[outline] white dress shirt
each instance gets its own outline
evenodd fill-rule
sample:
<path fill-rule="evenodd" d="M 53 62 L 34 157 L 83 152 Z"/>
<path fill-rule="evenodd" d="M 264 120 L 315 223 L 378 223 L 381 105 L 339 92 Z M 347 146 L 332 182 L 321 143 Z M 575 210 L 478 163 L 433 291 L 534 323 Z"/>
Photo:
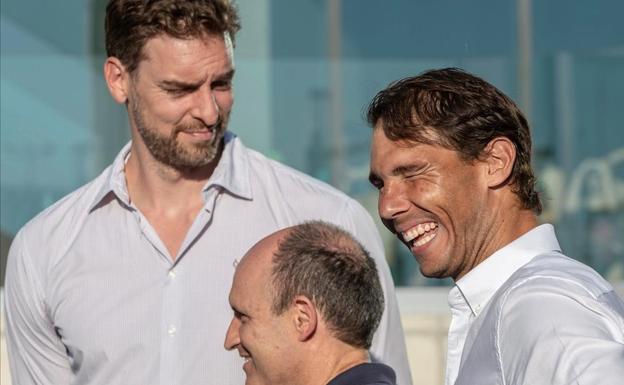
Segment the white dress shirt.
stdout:
<path fill-rule="evenodd" d="M 68 384 L 147 385 L 244 384 L 243 359 L 234 351 L 226 351 L 223 346 L 226 330 L 232 316 L 228 295 L 236 263 L 255 242 L 276 230 L 311 219 L 320 219 L 337 224 L 354 234 L 370 252 L 377 263 L 387 306 L 371 349 L 371 356 L 395 368 L 400 385 L 411 384 L 403 333 L 391 276 L 384 255 L 380 238 L 370 216 L 357 202 L 331 187 L 248 149 L 232 133 L 227 133 L 222 158 L 202 192 L 205 204 L 189 230 L 174 260 L 152 226 L 129 199 L 124 176 L 124 164 L 129 152 L 129 144 L 122 150 L 112 165 L 93 181 L 62 199 L 24 226 L 16 236 L 10 251 L 6 279 L 6 309 L 9 358 L 14 384 L 63 385 Z"/>
<path fill-rule="evenodd" d="M 446 384 L 465 385 L 488 385 L 492 384 L 519 385 L 573 385 L 621 384 L 624 377 L 624 303 L 602 277 L 586 265 L 562 255 L 552 226 L 547 224 L 537 227 L 496 252 L 459 280 L 448 296 L 453 310 L 453 318 L 450 329 Z"/>

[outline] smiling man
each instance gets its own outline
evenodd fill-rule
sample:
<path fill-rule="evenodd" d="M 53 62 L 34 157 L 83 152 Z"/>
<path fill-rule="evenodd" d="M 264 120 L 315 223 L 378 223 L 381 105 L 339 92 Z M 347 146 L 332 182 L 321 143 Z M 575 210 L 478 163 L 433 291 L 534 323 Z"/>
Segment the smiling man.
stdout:
<path fill-rule="evenodd" d="M 398 81 L 376 95 L 368 108 L 368 119 L 373 128 L 370 181 L 379 191 L 378 211 L 384 223 L 411 251 L 425 276 L 439 278 L 450 277 L 456 282 L 449 294 L 452 316 L 448 339 L 446 384 L 470 385 L 511 384 L 620 384 L 624 375 L 624 303 L 605 280 L 590 268 L 563 255 L 551 224 L 538 225 L 537 215 L 542 211 L 531 163 L 531 139 L 527 121 L 512 100 L 484 80 L 457 69 L 441 69 Z"/>
<path fill-rule="evenodd" d="M 276 232 L 257 243 L 242 259 L 235 273 L 229 298 L 234 314 L 226 335 L 225 346 L 227 350 L 236 350 L 244 359 L 243 369 L 246 375 L 246 385 L 395 385 L 395 374 L 391 368 L 382 364 L 370 363 L 367 351 L 370 347 L 373 335 L 381 319 L 384 299 L 374 261 L 363 247 L 347 232 L 324 222 L 317 221 L 302 224 Z"/>
<path fill-rule="evenodd" d="M 239 25 L 236 9 L 226 0 L 109 0 L 105 20 L 107 58 L 104 65 L 104 77 L 113 99 L 127 109 L 131 141 L 122 149 L 110 167 L 92 181 L 60 200 L 24 226 L 16 236 L 9 255 L 6 279 L 7 340 L 12 377 L 15 385 L 121 384 L 186 385 L 204 384 L 237 385 L 245 381 L 238 358 L 222 350 L 222 338 L 231 316 L 227 296 L 236 260 L 258 240 L 275 231 L 307 220 L 322 219 L 350 230 L 370 251 L 377 264 L 386 306 L 369 350 L 374 359 L 394 366 L 401 385 L 411 384 L 404 341 L 392 280 L 374 223 L 363 207 L 337 190 L 247 148 L 232 132 L 226 131 L 233 102 L 233 45 Z"/>

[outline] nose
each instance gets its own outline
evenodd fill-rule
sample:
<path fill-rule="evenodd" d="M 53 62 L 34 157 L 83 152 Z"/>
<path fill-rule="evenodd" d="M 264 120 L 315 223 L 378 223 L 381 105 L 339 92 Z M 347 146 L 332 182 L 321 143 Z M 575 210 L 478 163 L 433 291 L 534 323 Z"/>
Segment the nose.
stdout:
<path fill-rule="evenodd" d="M 194 108 L 191 111 L 192 116 L 197 119 L 202 121 L 206 126 L 212 126 L 218 122 L 219 118 L 220 108 L 214 93 L 210 91 L 206 93 L 199 92 L 196 96 Z"/>
<path fill-rule="evenodd" d="M 409 210 L 410 203 L 403 189 L 396 185 L 386 184 L 379 193 L 378 204 L 378 211 L 380 216 L 384 223 L 392 221 Z"/>
<path fill-rule="evenodd" d="M 231 322 L 227 330 L 224 345 L 225 350 L 233 350 L 236 346 L 240 344 L 240 337 L 239 333 L 240 321 L 234 317 Z"/>

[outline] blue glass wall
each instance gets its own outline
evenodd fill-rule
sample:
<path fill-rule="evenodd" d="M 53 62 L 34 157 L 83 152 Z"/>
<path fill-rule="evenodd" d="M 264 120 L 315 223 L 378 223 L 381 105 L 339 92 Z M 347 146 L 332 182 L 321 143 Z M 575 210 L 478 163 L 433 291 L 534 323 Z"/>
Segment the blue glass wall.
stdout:
<path fill-rule="evenodd" d="M 547 204 L 542 220 L 555 223 L 566 253 L 590 264 L 613 281 L 624 281 L 624 118 L 621 112 L 624 98 L 624 23 L 620 22 L 624 4 L 616 0 L 598 0 L 590 2 L 509 0 L 439 1 L 415 0 L 295 0 L 238 0 L 243 26 L 236 43 L 236 102 L 230 127 L 249 145 L 295 167 L 334 184 L 361 201 L 376 218 L 376 193 L 367 185 L 369 133 L 361 114 L 372 96 L 391 81 L 435 67 L 458 66 L 486 78 L 520 103 L 529 115 L 534 130 L 535 164 Z M 11 238 L 26 221 L 54 201 L 99 174 L 128 138 L 125 110 L 111 101 L 101 76 L 103 60 L 103 14 L 106 0 L 65 0 L 59 3 L 40 0 L 2 0 L 0 26 L 1 49 L 0 112 L 0 223 L 2 234 L 2 264 Z M 421 277 L 411 255 L 380 226 L 396 281 L 401 284 L 441 284 Z"/>

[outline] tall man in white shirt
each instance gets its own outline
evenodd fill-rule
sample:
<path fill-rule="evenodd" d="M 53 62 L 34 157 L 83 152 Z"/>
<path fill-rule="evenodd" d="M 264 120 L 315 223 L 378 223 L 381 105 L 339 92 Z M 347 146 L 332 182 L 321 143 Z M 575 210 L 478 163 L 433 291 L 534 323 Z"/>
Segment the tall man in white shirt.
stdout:
<path fill-rule="evenodd" d="M 111 0 L 107 6 L 105 79 L 114 100 L 127 107 L 132 140 L 99 177 L 59 201 L 28 223 L 16 236 L 9 255 L 6 285 L 7 341 L 14 384 L 158 384 L 162 385 L 243 384 L 244 377 L 240 367 L 244 360 L 222 350 L 222 338 L 232 314 L 226 297 L 237 261 L 256 241 L 277 230 L 306 220 L 321 219 L 342 226 L 356 235 L 376 260 L 385 297 L 384 313 L 371 347 L 371 356 L 396 368 L 400 385 L 410 384 L 404 341 L 392 282 L 379 237 L 371 218 L 359 204 L 331 187 L 265 157 L 246 147 L 226 128 L 233 101 L 233 39 L 239 27 L 237 12 L 227 0 Z"/>
<path fill-rule="evenodd" d="M 452 317 L 448 340 L 446 384 L 468 385 L 513 384 L 542 385 L 575 384 L 621 384 L 624 377 L 624 303 L 605 280 L 590 268 L 563 255 L 551 225 L 538 225 L 537 215 L 542 211 L 530 162 L 531 142 L 527 120 L 511 99 L 483 80 L 457 69 L 444 69 L 429 71 L 394 83 L 377 94 L 368 108 L 368 119 L 373 128 L 370 181 L 379 191 L 378 211 L 385 225 L 411 250 L 425 277 L 450 277 L 456 282 L 449 295 Z"/>

